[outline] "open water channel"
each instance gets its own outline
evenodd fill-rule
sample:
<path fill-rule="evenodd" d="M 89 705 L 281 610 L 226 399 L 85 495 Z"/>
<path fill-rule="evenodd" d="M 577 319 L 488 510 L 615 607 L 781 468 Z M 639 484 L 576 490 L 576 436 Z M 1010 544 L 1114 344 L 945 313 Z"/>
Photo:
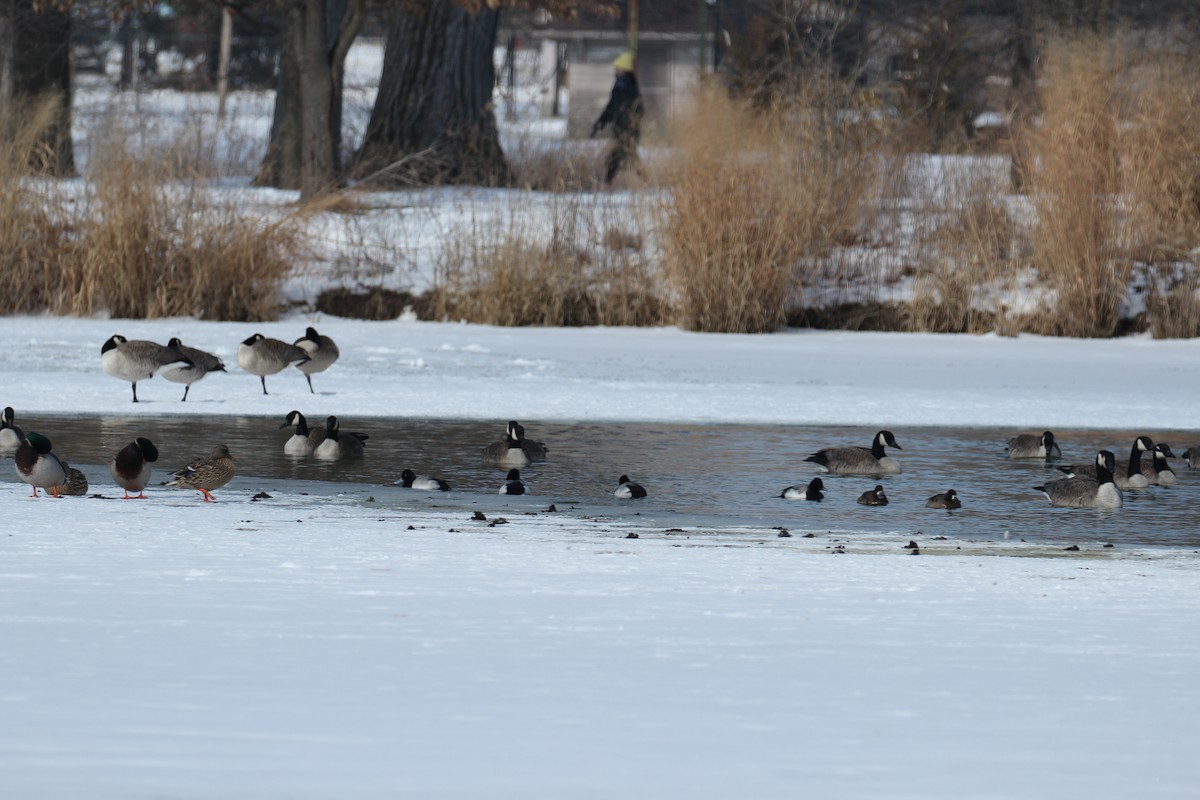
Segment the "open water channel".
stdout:
<path fill-rule="evenodd" d="M 824 476 L 826 499 L 821 503 L 780 499 L 781 489 L 821 474 L 803 458 L 826 445 L 868 445 L 876 430 L 850 427 L 556 423 L 522 420 L 529 438 L 547 443 L 550 459 L 521 470 L 532 494 L 521 499 L 497 496 L 506 470 L 482 464 L 481 447 L 503 438 L 504 421 L 491 422 L 402 418 L 342 419 L 342 430 L 369 434 L 364 459 L 331 463 L 285 456 L 281 448 L 292 430 L 279 428 L 280 418 L 241 417 L 187 418 L 20 417 L 21 426 L 50 436 L 55 452 L 88 475 L 92 494 L 120 497 L 106 466 L 116 451 L 137 436 L 148 436 L 161 451 L 154 484 L 220 442 L 228 445 L 238 465 L 239 477 L 217 497 L 243 500 L 258 492 L 357 495 L 383 503 L 486 511 L 541 510 L 553 503 L 561 513 L 635 519 L 639 524 L 722 529 L 781 526 L 793 532 L 888 532 L 987 541 L 1017 538 L 1029 541 L 1200 547 L 1200 471 L 1190 472 L 1180 457 L 1170 460 L 1180 480 L 1176 486 L 1126 491 L 1124 508 L 1113 511 L 1053 508 L 1034 487 L 1060 475 L 1050 465 L 1006 459 L 1005 441 L 1019 431 L 922 427 L 894 429 L 904 474 L 884 478 Z M 1197 432 L 1055 430 L 1066 463 L 1090 463 L 1099 447 L 1111 449 L 1123 460 L 1139 432 L 1170 444 L 1177 456 L 1200 438 Z M 405 468 L 446 479 L 455 489 L 449 493 L 424 493 L 390 487 Z M 647 487 L 648 499 L 619 501 L 611 494 L 622 472 Z M 927 497 L 950 488 L 958 490 L 964 508 L 952 512 L 925 508 Z M 880 482 L 891 500 L 887 507 L 858 506 L 857 497 Z M 10 458 L 0 480 L 17 481 Z"/>

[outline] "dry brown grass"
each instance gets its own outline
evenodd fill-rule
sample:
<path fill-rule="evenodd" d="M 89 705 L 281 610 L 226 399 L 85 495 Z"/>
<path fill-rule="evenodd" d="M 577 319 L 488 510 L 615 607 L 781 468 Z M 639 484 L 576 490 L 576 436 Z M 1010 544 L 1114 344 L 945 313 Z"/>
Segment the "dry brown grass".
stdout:
<path fill-rule="evenodd" d="M 735 100 L 715 84 L 698 88 L 690 112 L 676 127 L 663 197 L 658 208 L 663 264 L 678 302 L 680 325 L 693 330 L 739 332 L 773 331 L 785 323 L 791 301 L 802 294 L 801 257 L 823 257 L 834 244 L 854 238 L 862 205 L 874 183 L 868 153 L 834 124 L 815 95 L 793 107 L 765 111 Z"/>

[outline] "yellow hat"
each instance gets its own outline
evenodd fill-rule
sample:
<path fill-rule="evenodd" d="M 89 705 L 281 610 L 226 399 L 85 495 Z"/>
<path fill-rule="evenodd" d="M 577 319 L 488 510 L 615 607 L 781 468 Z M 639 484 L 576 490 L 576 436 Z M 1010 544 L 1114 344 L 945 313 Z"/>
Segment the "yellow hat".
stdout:
<path fill-rule="evenodd" d="M 614 69 L 626 72 L 633 72 L 634 58 L 633 53 L 629 51 L 625 51 L 620 54 L 613 62 Z"/>

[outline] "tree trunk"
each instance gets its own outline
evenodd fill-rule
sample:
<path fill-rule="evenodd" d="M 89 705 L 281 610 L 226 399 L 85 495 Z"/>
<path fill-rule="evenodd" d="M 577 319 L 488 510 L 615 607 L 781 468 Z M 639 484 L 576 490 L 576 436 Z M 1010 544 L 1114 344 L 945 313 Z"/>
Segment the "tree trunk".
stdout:
<path fill-rule="evenodd" d="M 285 7 L 283 53 L 270 144 L 258 178 L 258 184 L 300 190 L 301 198 L 308 199 L 329 191 L 337 185 L 340 175 L 341 81 L 345 56 L 362 25 L 365 0 L 294 0 Z"/>
<path fill-rule="evenodd" d="M 69 47 L 70 14 L 50 4 L 43 4 L 40 10 L 34 12 L 32 0 L 11 0 L 0 7 L 0 119 L 5 125 L 24 124 L 34 118 L 33 111 L 43 102 L 52 101 L 53 108 L 36 134 L 29 158 L 31 168 L 42 175 L 65 176 L 75 174 L 71 133 L 71 92 Z"/>
<path fill-rule="evenodd" d="M 499 12 L 485 7 L 473 14 L 446 0 L 435 0 L 423 14 L 397 10 L 388 37 L 378 95 L 353 172 L 357 177 L 388 185 L 457 183 L 462 184 L 505 185 L 512 178 L 500 144 L 492 97 L 495 80 L 493 53 L 496 44 Z"/>

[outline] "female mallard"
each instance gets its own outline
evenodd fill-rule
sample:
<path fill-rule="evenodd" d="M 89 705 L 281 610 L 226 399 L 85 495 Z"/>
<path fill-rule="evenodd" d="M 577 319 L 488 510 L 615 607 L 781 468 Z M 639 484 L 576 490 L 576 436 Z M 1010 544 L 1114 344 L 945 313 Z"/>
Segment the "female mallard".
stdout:
<path fill-rule="evenodd" d="M 150 481 L 152 469 L 151 464 L 157 461 L 159 453 L 151 441 L 143 437 L 137 437 L 134 442 L 130 443 L 119 451 L 110 465 L 110 471 L 115 482 L 124 489 L 124 499 L 145 499 L 144 489 Z M 130 491 L 139 493 L 131 498 Z"/>
<path fill-rule="evenodd" d="M 1096 477 L 1084 475 L 1049 482 L 1033 488 L 1043 493 L 1053 506 L 1082 508 L 1117 508 L 1122 506 L 1123 500 L 1122 492 L 1113 481 L 1115 458 L 1111 451 L 1103 450 L 1097 453 L 1095 464 Z"/>
<path fill-rule="evenodd" d="M 15 414 L 13 407 L 5 407 L 0 418 L 0 455 L 6 456 L 15 453 L 24 439 L 24 433 L 14 424 Z"/>
<path fill-rule="evenodd" d="M 888 475 L 901 473 L 901 466 L 899 462 L 885 454 L 885 446 L 902 449 L 896 442 L 893 434 L 886 430 L 881 430 L 875 436 L 870 448 L 853 446 L 837 447 L 823 449 L 809 456 L 805 460 L 820 465 L 823 471 L 836 474 Z"/>
<path fill-rule="evenodd" d="M 794 500 L 799 499 L 819 502 L 824 499 L 823 490 L 825 488 L 822 479 L 818 477 L 812 479 L 807 486 L 796 485 L 785 488 L 780 495 L 781 498 Z"/>
<path fill-rule="evenodd" d="M 33 488 L 33 497 L 39 497 L 37 489 L 41 488 L 57 497 L 61 496 L 60 489 L 66 481 L 66 469 L 61 461 L 52 453 L 52 444 L 48 438 L 35 432 L 29 432 L 16 451 L 14 459 L 19 478 Z"/>
<path fill-rule="evenodd" d="M 176 350 L 186 358 L 188 363 L 171 364 L 163 368 L 162 375 L 167 380 L 185 385 L 185 391 L 181 403 L 186 401 L 191 384 L 199 380 L 211 372 L 225 371 L 225 366 L 222 360 L 211 353 L 183 345 L 178 337 L 169 339 L 168 347 Z"/>
<path fill-rule="evenodd" d="M 615 497 L 622 499 L 636 499 L 645 498 L 647 495 L 646 489 L 639 484 L 632 482 L 627 475 L 622 474 L 618 480 L 618 484 L 614 492 Z"/>
<path fill-rule="evenodd" d="M 61 496 L 85 496 L 89 489 L 89 483 L 84 473 L 77 469 L 70 466 L 67 462 L 60 459 L 66 474 L 65 481 L 59 488 Z"/>
<path fill-rule="evenodd" d="M 181 488 L 190 488 L 198 490 L 203 494 L 205 502 L 212 502 L 214 498 L 211 492 L 227 484 L 236 474 L 234 461 L 227 446 L 223 444 L 215 447 L 210 456 L 196 459 L 187 466 L 173 474 L 173 480 L 165 485 Z"/>
<path fill-rule="evenodd" d="M 258 332 L 238 344 L 237 356 L 239 367 L 245 371 L 260 376 L 264 395 L 268 394 L 265 382 L 265 376 L 277 373 L 290 365 L 300 365 L 310 360 L 308 353 L 303 349 L 280 340 L 265 337 Z"/>
<path fill-rule="evenodd" d="M 450 491 L 451 487 L 449 483 L 438 478 L 417 475 L 412 469 L 404 469 L 401 474 L 401 478 L 393 484 L 405 488 L 424 491 Z"/>
<path fill-rule="evenodd" d="M 113 335 L 102 345 L 101 358 L 103 371 L 115 377 L 132 383 L 133 401 L 139 403 L 135 386 L 139 380 L 149 379 L 161 368 L 174 363 L 189 364 L 187 358 L 175 348 L 144 340 L 135 340 L 131 341 L 120 335 Z"/>
<path fill-rule="evenodd" d="M 299 370 L 305 374 L 311 393 L 315 393 L 312 384 L 311 375 L 325 370 L 339 358 L 340 354 L 338 347 L 330 337 L 320 334 L 311 326 L 306 329 L 305 335 L 293 343 L 308 353 L 309 360 L 295 365 Z"/>
<path fill-rule="evenodd" d="M 490 444 L 483 449 L 484 464 L 523 467 L 530 463 L 546 460 L 548 450 L 543 443 L 526 439 L 523 426 L 515 420 L 508 422 L 504 440 Z"/>

